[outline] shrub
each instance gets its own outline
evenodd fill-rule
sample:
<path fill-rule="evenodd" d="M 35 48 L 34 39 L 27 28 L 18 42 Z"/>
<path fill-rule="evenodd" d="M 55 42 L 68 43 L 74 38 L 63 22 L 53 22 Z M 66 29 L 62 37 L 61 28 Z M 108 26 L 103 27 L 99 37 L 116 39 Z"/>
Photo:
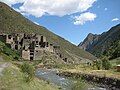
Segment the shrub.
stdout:
<path fill-rule="evenodd" d="M 4 43 L 0 41 L 0 51 L 3 51 L 3 47 L 6 45 Z"/>
<path fill-rule="evenodd" d="M 34 67 L 31 65 L 27 63 L 23 63 L 21 66 L 21 70 L 25 75 L 25 80 L 26 82 L 30 82 L 34 77 Z"/>
<path fill-rule="evenodd" d="M 96 64 L 97 69 L 100 70 L 102 65 L 101 66 L 101 61 L 99 60 L 97 60 L 95 64 Z"/>
<path fill-rule="evenodd" d="M 85 80 L 83 80 L 80 78 L 76 80 L 76 84 L 75 82 L 72 88 L 72 90 L 85 90 L 85 87 L 88 85 L 83 81 Z"/>
<path fill-rule="evenodd" d="M 108 58 L 107 57 L 103 57 L 102 60 L 102 65 L 103 69 L 108 70 L 111 68 L 111 65 Z"/>
<path fill-rule="evenodd" d="M 18 52 L 11 49 L 6 45 L 2 47 L 2 52 L 7 55 L 12 57 L 13 59 L 17 60 L 21 57 L 20 56 Z"/>

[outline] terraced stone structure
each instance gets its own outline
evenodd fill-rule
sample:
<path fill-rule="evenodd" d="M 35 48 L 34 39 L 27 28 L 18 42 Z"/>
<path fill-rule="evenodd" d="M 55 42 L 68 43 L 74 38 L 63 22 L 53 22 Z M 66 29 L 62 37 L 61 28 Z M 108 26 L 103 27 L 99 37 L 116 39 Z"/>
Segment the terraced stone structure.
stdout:
<path fill-rule="evenodd" d="M 42 53 L 44 53 L 46 51 L 53 53 L 55 52 L 53 45 L 54 44 L 49 44 L 47 41 L 45 36 L 37 34 L 30 34 L 18 33 L 20 34 L 16 33 L 11 33 L 13 34 L 2 34 L 1 33 L 0 38 L 5 41 L 5 43 L 9 44 L 12 49 L 15 50 L 20 51 L 21 55 L 22 58 L 28 60 L 40 60 Z"/>

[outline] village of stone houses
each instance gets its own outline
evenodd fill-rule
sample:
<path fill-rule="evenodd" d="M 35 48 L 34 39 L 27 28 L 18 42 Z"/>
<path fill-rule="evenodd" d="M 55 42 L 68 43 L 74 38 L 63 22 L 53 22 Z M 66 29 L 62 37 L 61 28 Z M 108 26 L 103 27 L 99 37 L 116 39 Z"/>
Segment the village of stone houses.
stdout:
<path fill-rule="evenodd" d="M 67 58 L 63 58 L 62 55 L 59 50 L 60 48 L 60 46 L 56 44 L 52 43 L 49 43 L 46 38 L 45 36 L 37 34 L 32 33 L 32 34 L 19 33 L 15 33 L 7 34 L 2 33 L 1 35 L 0 33 L 0 37 L 5 43 L 10 45 L 10 48 L 19 52 L 20 52 L 21 59 L 22 57 L 25 60 L 29 60 L 31 61 L 36 60 L 40 60 L 42 57 L 42 55 L 45 51 L 56 54 L 56 55 L 62 59 L 66 62 L 67 62 Z"/>

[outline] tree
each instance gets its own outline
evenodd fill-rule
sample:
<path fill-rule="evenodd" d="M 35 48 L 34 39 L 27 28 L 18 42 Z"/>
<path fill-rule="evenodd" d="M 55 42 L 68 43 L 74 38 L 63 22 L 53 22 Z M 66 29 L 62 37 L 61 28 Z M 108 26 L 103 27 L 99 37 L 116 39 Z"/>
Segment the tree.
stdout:
<path fill-rule="evenodd" d="M 109 70 L 111 67 L 111 65 L 108 58 L 107 57 L 103 57 L 102 60 L 102 68 L 106 70 Z"/>

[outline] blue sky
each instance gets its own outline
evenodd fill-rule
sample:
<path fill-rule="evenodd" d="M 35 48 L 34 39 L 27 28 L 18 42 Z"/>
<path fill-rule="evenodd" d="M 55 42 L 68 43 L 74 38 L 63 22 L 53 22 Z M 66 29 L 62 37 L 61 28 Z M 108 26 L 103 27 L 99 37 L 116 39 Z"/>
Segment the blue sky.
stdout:
<path fill-rule="evenodd" d="M 43 4 L 39 2 L 42 0 L 37 0 L 34 2 L 35 0 L 29 0 L 29 2 L 26 1 L 28 0 L 12 0 L 14 1 L 8 0 L 1 0 L 6 3 L 16 10 L 23 14 L 26 17 L 32 21 L 47 28 L 51 31 L 62 37 L 71 42 L 77 45 L 90 33 L 99 34 L 108 30 L 113 26 L 119 24 L 120 22 L 120 0 L 79 0 L 58 0 L 44 0 Z M 56 5 L 58 6 L 54 7 L 49 6 L 52 4 L 53 6 Z M 52 1 L 56 2 L 55 3 L 55 4 L 52 3 Z M 77 3 L 79 3 L 80 7 L 79 7 Z M 83 4 L 83 8 L 82 6 Z M 69 2 L 66 2 L 67 1 Z"/>

